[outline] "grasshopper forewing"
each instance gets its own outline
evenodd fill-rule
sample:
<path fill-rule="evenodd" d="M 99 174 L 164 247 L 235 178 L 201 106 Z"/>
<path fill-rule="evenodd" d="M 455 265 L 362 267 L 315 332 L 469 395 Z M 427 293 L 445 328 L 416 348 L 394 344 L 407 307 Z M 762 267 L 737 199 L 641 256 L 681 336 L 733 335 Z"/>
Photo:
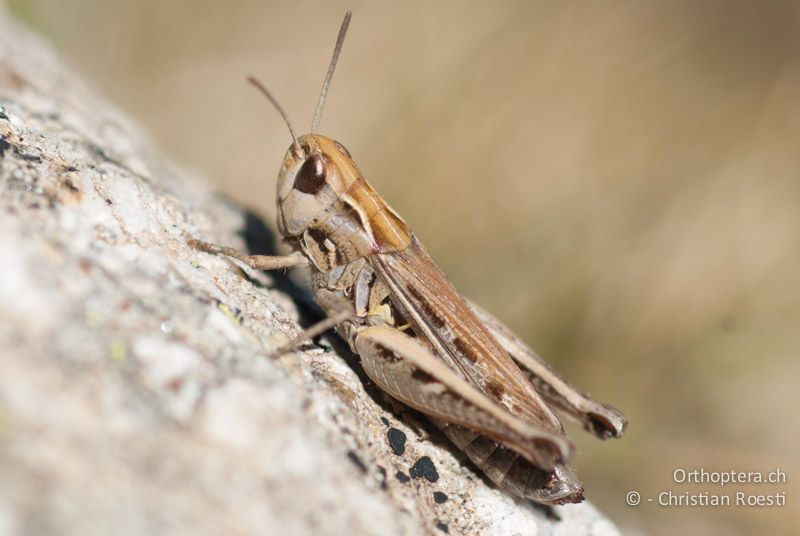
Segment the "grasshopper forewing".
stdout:
<path fill-rule="evenodd" d="M 280 106 L 264 87 L 256 83 L 278 109 L 289 126 L 292 142 L 280 170 L 277 190 L 278 228 L 295 253 L 285 257 L 248 256 L 226 248 L 191 239 L 192 245 L 200 250 L 232 256 L 256 268 L 271 269 L 310 264 L 315 298 L 337 324 L 337 331 L 360 357 L 366 374 L 386 393 L 430 417 L 448 436 L 493 482 L 519 496 L 550 505 L 583 501 L 583 488 L 568 466 L 574 451 L 553 408 L 575 418 L 600 438 L 621 437 L 627 421 L 617 410 L 594 401 L 569 386 L 500 322 L 463 299 L 400 216 L 394 212 L 369 184 L 348 151 L 340 143 L 315 132 L 350 17 L 349 11 L 343 22 L 314 117 L 311 133 L 297 138 Z"/>

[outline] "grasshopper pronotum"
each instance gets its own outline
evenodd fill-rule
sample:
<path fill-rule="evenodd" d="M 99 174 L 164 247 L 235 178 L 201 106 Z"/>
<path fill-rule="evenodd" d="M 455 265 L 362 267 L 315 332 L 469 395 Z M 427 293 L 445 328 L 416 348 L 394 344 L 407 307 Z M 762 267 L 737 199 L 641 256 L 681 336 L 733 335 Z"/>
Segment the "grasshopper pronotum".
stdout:
<path fill-rule="evenodd" d="M 301 335 L 296 344 L 336 325 L 339 334 L 360 357 L 365 373 L 387 394 L 427 415 L 495 484 L 519 496 L 548 505 L 583 501 L 583 487 L 568 466 L 574 450 L 552 408 L 576 419 L 599 438 L 622 437 L 626 423 L 624 416 L 612 407 L 596 402 L 565 383 L 544 361 L 496 319 L 461 296 L 409 228 L 368 183 L 348 151 L 339 142 L 316 133 L 328 89 L 350 19 L 349 11 L 343 21 L 315 112 L 311 133 L 297 138 L 284 111 L 264 87 L 250 78 L 283 116 L 293 139 L 277 178 L 278 229 L 295 252 L 286 256 L 249 256 L 235 250 L 192 239 L 189 243 L 198 250 L 234 257 L 257 269 L 277 269 L 310 264 L 315 299 L 330 317 Z"/>

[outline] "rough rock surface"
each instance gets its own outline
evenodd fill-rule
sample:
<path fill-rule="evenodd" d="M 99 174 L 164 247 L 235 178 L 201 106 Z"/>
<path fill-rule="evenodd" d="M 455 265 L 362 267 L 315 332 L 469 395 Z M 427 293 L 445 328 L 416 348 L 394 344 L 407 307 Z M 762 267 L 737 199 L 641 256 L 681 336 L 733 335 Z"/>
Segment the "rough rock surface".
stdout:
<path fill-rule="evenodd" d="M 195 252 L 185 245 L 184 232 L 243 248 L 269 247 L 269 232 L 257 219 L 214 194 L 208 187 L 158 154 L 138 127 L 102 99 L 56 59 L 47 46 L 0 13 L 0 433 L 0 534 L 107 534 L 180 533 L 203 534 L 617 534 L 616 528 L 588 504 L 556 508 L 548 513 L 489 487 L 420 416 L 387 399 L 364 380 L 356 358 L 340 347 L 311 346 L 274 360 L 268 351 L 317 317 L 307 295 L 283 275 L 256 273 L 224 259 Z M 426 455 L 432 463 L 425 472 L 409 470 Z"/>

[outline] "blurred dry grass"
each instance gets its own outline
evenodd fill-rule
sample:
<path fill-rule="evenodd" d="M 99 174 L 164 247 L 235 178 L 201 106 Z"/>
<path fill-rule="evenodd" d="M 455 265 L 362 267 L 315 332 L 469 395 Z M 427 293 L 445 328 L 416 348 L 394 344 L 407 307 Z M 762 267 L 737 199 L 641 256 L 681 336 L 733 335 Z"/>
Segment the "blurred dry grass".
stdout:
<path fill-rule="evenodd" d="M 409 222 L 462 291 L 505 319 L 576 384 L 625 410 L 633 423 L 625 440 L 603 445 L 575 432 L 581 451 L 576 462 L 591 499 L 624 526 L 640 527 L 652 534 L 789 534 L 798 529 L 798 393 L 800 338 L 800 110 L 800 5 L 790 2 L 441 2 L 372 3 L 158 0 L 16 0 L 9 2 L 19 17 L 39 29 L 114 99 L 145 123 L 169 152 L 218 183 L 221 189 L 272 219 L 274 178 L 290 138 L 276 113 L 242 81 L 248 72 L 260 76 L 276 92 L 301 132 L 307 128 L 340 18 L 348 6 L 355 15 L 320 130 L 343 141 L 371 181 Z M 646 497 L 664 489 L 687 490 L 670 482 L 677 467 L 723 470 L 786 470 L 789 484 L 748 488 L 760 492 L 787 491 L 789 507 L 770 509 L 625 507 L 624 491 L 638 488 Z"/>

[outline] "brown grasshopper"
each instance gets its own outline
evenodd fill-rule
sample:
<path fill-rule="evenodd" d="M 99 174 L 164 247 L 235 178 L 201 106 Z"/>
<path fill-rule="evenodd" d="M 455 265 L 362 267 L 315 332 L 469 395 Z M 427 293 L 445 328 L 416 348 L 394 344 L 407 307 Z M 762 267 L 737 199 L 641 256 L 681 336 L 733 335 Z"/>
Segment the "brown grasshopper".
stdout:
<path fill-rule="evenodd" d="M 349 11 L 343 21 L 315 113 L 311 133 L 297 138 L 284 111 L 262 85 L 250 78 L 283 116 L 293 140 L 281 166 L 277 187 L 278 224 L 281 234 L 295 252 L 287 256 L 249 256 L 235 250 L 192 239 L 189 243 L 198 250 L 235 257 L 255 269 L 277 269 L 310 264 L 315 299 L 330 317 L 305 332 L 281 352 L 334 326 L 358 356 L 368 377 L 389 395 L 428 416 L 495 484 L 519 496 L 546 504 L 576 503 L 583 500 L 583 487 L 568 466 L 574 449 L 553 409 L 575 419 L 599 438 L 622 437 L 626 423 L 624 416 L 612 407 L 597 402 L 570 386 L 502 323 L 461 296 L 402 219 L 367 182 L 348 150 L 339 142 L 316 133 L 328 89 L 350 19 Z"/>

